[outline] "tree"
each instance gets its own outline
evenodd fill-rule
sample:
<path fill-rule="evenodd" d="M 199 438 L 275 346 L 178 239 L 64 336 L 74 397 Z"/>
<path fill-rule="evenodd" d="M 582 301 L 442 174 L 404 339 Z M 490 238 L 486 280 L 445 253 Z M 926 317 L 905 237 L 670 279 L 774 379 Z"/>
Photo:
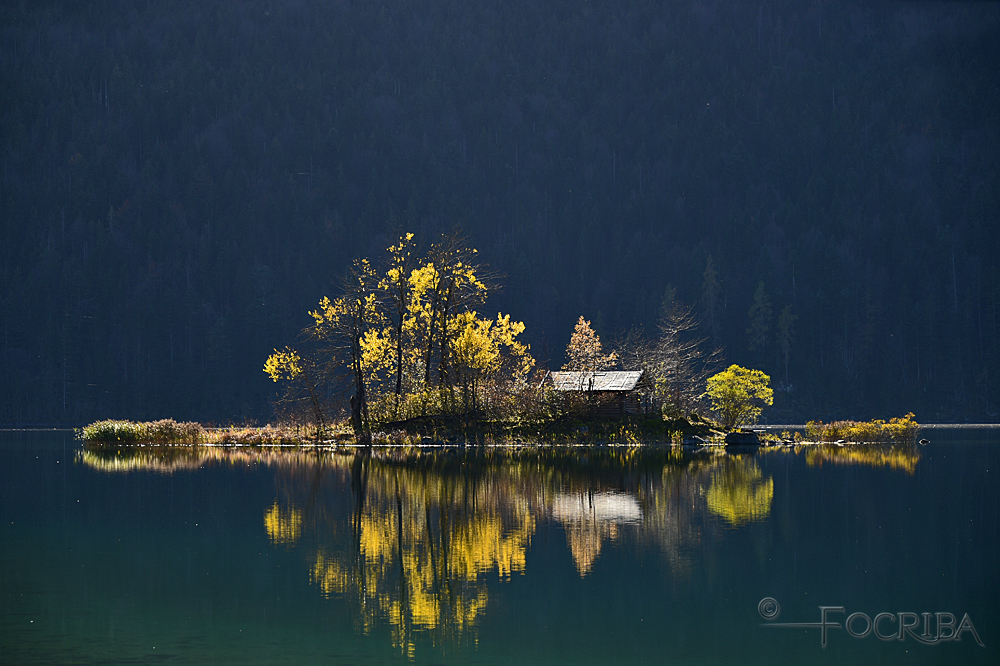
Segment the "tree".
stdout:
<path fill-rule="evenodd" d="M 409 327 L 419 354 L 416 360 L 422 367 L 424 388 L 432 386 L 432 367 L 437 366 L 437 387 L 452 388 L 449 370 L 453 336 L 457 329 L 449 325 L 451 318 L 485 302 L 490 290 L 484 267 L 475 262 L 476 250 L 465 247 L 464 241 L 458 233 L 452 233 L 433 245 L 428 256 L 411 274 L 410 278 Z"/>
<path fill-rule="evenodd" d="M 396 243 L 387 249 L 389 264 L 385 274 L 380 283 L 381 290 L 385 293 L 387 301 L 391 305 L 390 312 L 392 340 L 394 344 L 395 358 L 394 413 L 398 412 L 399 404 L 403 389 L 403 371 L 404 329 L 412 295 L 411 276 L 417 265 L 417 259 L 415 251 L 414 234 L 405 232 Z"/>
<path fill-rule="evenodd" d="M 654 381 L 668 407 L 679 415 L 693 411 L 701 396 L 700 389 L 713 369 L 717 367 L 722 354 L 721 349 L 716 348 L 706 352 L 704 348 L 707 339 L 696 334 L 699 322 L 691 307 L 680 302 L 676 297 L 674 290 L 670 289 L 664 299 L 658 328 L 660 333 L 654 352 Z"/>
<path fill-rule="evenodd" d="M 324 408 L 321 393 L 320 377 L 312 358 L 303 359 L 297 351 L 288 347 L 280 351 L 276 350 L 267 358 L 263 370 L 275 382 L 284 381 L 288 385 L 284 402 L 296 402 L 308 399 L 317 428 L 316 435 L 319 440 L 325 428 Z"/>
<path fill-rule="evenodd" d="M 591 327 L 589 321 L 580 316 L 566 350 L 567 363 L 563 365 L 563 370 L 578 371 L 596 371 L 612 369 L 617 364 L 617 355 L 613 352 L 604 356 L 601 342 L 598 335 Z"/>
<path fill-rule="evenodd" d="M 783 357 L 785 373 L 785 382 L 787 385 L 789 381 L 788 372 L 788 366 L 791 346 L 794 341 L 794 323 L 798 319 L 797 315 L 792 314 L 792 306 L 789 305 L 784 308 L 779 316 L 777 324 L 777 340 L 779 349 Z"/>
<path fill-rule="evenodd" d="M 769 385 L 770 377 L 761 371 L 743 368 L 734 364 L 726 370 L 708 378 L 706 385 L 706 395 L 711 399 L 713 408 L 724 428 L 729 429 L 756 422 L 762 411 L 761 405 L 773 405 L 773 392 Z"/>
<path fill-rule="evenodd" d="M 323 297 L 317 309 L 309 313 L 314 323 L 303 330 L 304 350 L 275 351 L 268 359 L 263 370 L 275 381 L 287 381 L 288 398 L 301 399 L 303 394 L 310 398 L 321 429 L 324 423 L 322 395 L 339 385 L 351 388 L 351 422 L 359 441 L 369 441 L 372 424 L 398 418 L 408 404 L 419 406 L 420 414 L 426 414 L 430 403 L 437 403 L 443 411 L 454 408 L 456 386 L 460 386 L 466 413 L 485 404 L 479 395 L 511 396 L 524 385 L 534 363 L 527 346 L 517 340 L 525 325 L 499 313 L 496 320 L 479 319 L 473 306 L 485 301 L 488 290 L 483 267 L 473 262 L 477 251 L 465 247 L 457 234 L 443 237 L 426 258 L 415 257 L 413 234 L 406 233 L 389 249 L 386 273 L 380 276 L 366 259 L 355 261 L 336 298 Z M 486 399 L 485 406 L 497 404 L 497 399 Z"/>
<path fill-rule="evenodd" d="M 707 257 L 706 267 L 703 277 L 701 300 L 705 319 L 714 345 L 718 345 L 719 338 L 718 319 L 720 284 L 718 280 L 718 274 L 711 255 Z"/>
<path fill-rule="evenodd" d="M 342 295 L 332 301 L 326 297 L 321 300 L 318 309 L 309 313 L 314 318 L 314 325 L 306 331 L 320 346 L 322 355 L 335 371 L 344 365 L 348 368 L 347 375 L 353 394 L 350 401 L 352 425 L 359 442 L 369 443 L 371 429 L 368 388 L 372 382 L 374 373 L 385 369 L 388 346 L 379 334 L 385 323 L 384 313 L 378 292 L 378 279 L 368 260 L 356 260 L 342 286 Z"/>
<path fill-rule="evenodd" d="M 658 328 L 659 336 L 654 340 L 647 340 L 639 329 L 634 329 L 623 339 L 615 345 L 616 352 L 628 368 L 642 368 L 652 383 L 655 401 L 661 404 L 665 412 L 674 416 L 689 414 L 697 409 L 702 397 L 706 380 L 718 366 L 723 351 L 719 348 L 706 350 L 707 339 L 697 333 L 700 323 L 692 308 L 678 300 L 674 288 L 668 287 L 662 302 Z"/>
<path fill-rule="evenodd" d="M 525 328 L 523 323 L 511 320 L 509 315 L 498 314 L 495 321 L 477 318 L 475 311 L 456 315 L 452 324 L 456 329 L 451 352 L 456 375 L 462 387 L 463 402 L 466 413 L 490 406 L 482 404 L 480 398 L 482 383 L 487 382 L 494 386 L 505 385 L 507 389 L 525 382 L 535 364 L 527 346 L 517 341 L 517 337 Z M 513 391 L 505 391 L 508 396 Z"/>
<path fill-rule="evenodd" d="M 749 324 L 747 330 L 747 334 L 749 338 L 749 349 L 752 351 L 759 348 L 763 349 L 767 343 L 767 333 L 769 332 L 772 313 L 770 300 L 765 290 L 764 282 L 760 280 L 754 295 L 754 301 L 748 313 Z"/>

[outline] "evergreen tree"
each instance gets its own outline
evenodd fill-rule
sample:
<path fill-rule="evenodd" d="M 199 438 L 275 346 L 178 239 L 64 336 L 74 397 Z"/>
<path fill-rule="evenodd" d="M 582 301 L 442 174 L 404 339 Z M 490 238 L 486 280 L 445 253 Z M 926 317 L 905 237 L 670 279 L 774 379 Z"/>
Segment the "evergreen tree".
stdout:
<path fill-rule="evenodd" d="M 563 366 L 563 370 L 576 371 L 597 371 L 613 369 L 618 361 L 615 352 L 605 355 L 603 351 L 602 344 L 598 335 L 591 327 L 590 323 L 581 315 L 576 325 L 566 350 L 567 361 Z"/>
<path fill-rule="evenodd" d="M 749 324 L 746 331 L 748 336 L 750 351 L 766 348 L 772 313 L 770 300 L 765 290 L 764 282 L 760 281 L 755 292 L 752 305 L 748 313 Z"/>

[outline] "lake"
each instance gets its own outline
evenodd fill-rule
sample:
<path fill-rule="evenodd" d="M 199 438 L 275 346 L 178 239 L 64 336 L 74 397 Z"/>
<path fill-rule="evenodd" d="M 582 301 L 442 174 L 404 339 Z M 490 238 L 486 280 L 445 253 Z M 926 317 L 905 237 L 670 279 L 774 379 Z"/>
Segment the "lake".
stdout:
<path fill-rule="evenodd" d="M 859 664 L 1000 663 L 1000 589 L 998 541 L 1000 430 L 932 430 L 928 446 L 788 449 L 741 454 L 616 447 L 531 450 L 431 449 L 414 452 L 380 449 L 370 455 L 286 450 L 84 450 L 70 432 L 0 432 L 2 527 L 0 539 L 0 664 L 362 664 L 389 663 L 446 664 Z"/>

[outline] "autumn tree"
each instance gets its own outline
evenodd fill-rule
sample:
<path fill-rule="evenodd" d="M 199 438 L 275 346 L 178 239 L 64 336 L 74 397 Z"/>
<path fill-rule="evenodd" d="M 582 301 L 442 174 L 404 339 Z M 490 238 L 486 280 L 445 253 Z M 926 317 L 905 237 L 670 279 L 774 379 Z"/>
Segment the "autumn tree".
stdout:
<path fill-rule="evenodd" d="M 606 355 L 603 352 L 602 344 L 598 335 L 591 327 L 590 322 L 580 316 L 566 350 L 567 361 L 563 366 L 563 370 L 578 371 L 595 371 L 608 370 L 614 368 L 617 362 L 617 355 L 613 352 Z"/>
<path fill-rule="evenodd" d="M 377 374 L 386 370 L 386 359 L 391 358 L 389 341 L 383 334 L 385 317 L 378 289 L 378 277 L 367 260 L 356 260 L 342 283 L 340 295 L 332 299 L 324 297 L 320 300 L 317 309 L 309 312 L 314 322 L 302 330 L 303 352 L 287 347 L 270 355 L 265 363 L 264 370 L 274 382 L 285 381 L 288 394 L 303 390 L 308 394 L 320 431 L 325 427 L 325 401 L 320 397 L 340 386 L 350 390 L 351 425 L 359 442 L 370 442 L 371 422 L 369 411 L 369 390 Z"/>
<path fill-rule="evenodd" d="M 462 238 L 454 232 L 433 245 L 428 254 L 410 274 L 410 297 L 407 314 L 408 320 L 404 327 L 411 337 L 414 352 L 413 360 L 423 372 L 423 388 L 453 389 L 450 357 L 455 336 L 459 330 L 451 323 L 454 317 L 463 314 L 484 303 L 490 291 L 491 277 L 486 276 L 487 270 L 476 261 L 477 250 L 466 247 Z"/>
<path fill-rule="evenodd" d="M 722 355 L 720 347 L 707 349 L 708 339 L 698 334 L 699 321 L 692 308 L 679 300 L 673 290 L 669 290 L 662 305 L 658 328 L 659 336 L 655 343 L 651 366 L 654 382 L 667 410 L 679 415 L 688 414 L 695 410 L 702 394 L 701 388 L 711 373 L 717 368 Z"/>
<path fill-rule="evenodd" d="M 274 382 L 284 381 L 286 385 L 286 393 L 283 401 L 287 403 L 295 403 L 307 401 L 316 426 L 317 439 L 321 437 L 325 428 L 325 409 L 322 384 L 322 374 L 316 367 L 315 359 L 310 356 L 303 358 L 299 352 L 289 347 L 280 351 L 276 349 L 268 358 L 263 369 Z"/>
<path fill-rule="evenodd" d="M 386 339 L 381 333 L 385 323 L 385 316 L 378 290 L 378 277 L 366 259 L 355 261 L 350 272 L 343 282 L 341 295 L 333 300 L 323 297 L 317 309 L 309 313 L 315 323 L 306 333 L 318 343 L 321 355 L 335 368 L 346 366 L 349 384 L 353 392 L 350 402 L 352 427 L 360 441 L 368 441 L 371 430 L 368 388 L 373 383 L 375 374 L 385 370 L 389 347 Z"/>
<path fill-rule="evenodd" d="M 729 429 L 744 425 L 756 423 L 762 411 L 762 406 L 769 406 L 773 404 L 773 390 L 769 387 L 770 377 L 760 370 L 746 369 L 734 364 L 724 371 L 709 377 L 706 383 L 706 395 L 711 399 L 713 408 L 723 427 Z"/>
<path fill-rule="evenodd" d="M 479 411 L 481 407 L 481 389 L 484 383 L 497 387 L 513 388 L 527 379 L 535 363 L 527 346 L 516 339 L 525 328 L 523 323 L 512 321 L 509 315 L 498 314 L 496 320 L 477 318 L 475 311 L 458 314 L 453 321 L 455 332 L 451 351 L 456 376 L 461 385 L 465 413 Z M 486 397 L 494 400 L 498 397 L 495 393 Z"/>
<path fill-rule="evenodd" d="M 413 234 L 406 234 L 388 248 L 385 272 L 380 275 L 367 260 L 356 260 L 336 299 L 323 298 L 311 314 L 313 324 L 302 331 L 309 353 L 288 349 L 270 355 L 264 369 L 275 381 L 284 380 L 291 388 L 315 396 L 314 407 L 321 414 L 323 386 L 346 382 L 351 389 L 351 421 L 359 440 L 368 441 L 373 423 L 398 418 L 411 400 L 426 415 L 432 403 L 445 410 L 454 408 L 456 387 L 460 390 L 465 413 L 478 411 L 482 403 L 480 395 L 487 386 L 506 385 L 508 395 L 523 385 L 534 363 L 527 346 L 517 340 L 525 325 L 499 313 L 496 320 L 479 318 L 474 307 L 485 302 L 489 290 L 487 269 L 475 262 L 476 250 L 467 248 L 457 233 L 442 238 L 425 257 L 417 257 Z"/>
<path fill-rule="evenodd" d="M 395 397 L 394 412 L 398 411 L 400 399 L 403 391 L 403 360 L 406 343 L 404 336 L 413 290 L 412 275 L 418 264 L 413 233 L 404 233 L 396 243 L 387 248 L 388 264 L 385 274 L 379 285 L 386 297 L 387 313 L 390 323 L 391 339 L 395 354 L 395 383 L 393 391 Z"/>

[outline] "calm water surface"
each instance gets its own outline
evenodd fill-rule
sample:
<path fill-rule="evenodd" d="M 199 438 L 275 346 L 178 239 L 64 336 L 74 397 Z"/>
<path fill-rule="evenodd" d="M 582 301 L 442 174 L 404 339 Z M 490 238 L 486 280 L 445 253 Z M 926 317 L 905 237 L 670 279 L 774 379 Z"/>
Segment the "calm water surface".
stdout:
<path fill-rule="evenodd" d="M 935 431 L 931 445 L 909 449 L 818 449 L 734 455 L 620 448 L 545 451 L 440 451 L 418 455 L 378 452 L 371 456 L 204 449 L 202 455 L 148 450 L 137 456 L 85 452 L 69 433 L 0 433 L 0 664 L 374 664 L 614 664 L 849 663 L 853 664 L 1000 663 L 998 504 L 999 431 Z M 922 644 L 938 634 L 935 613 L 950 613 L 961 640 Z M 820 606 L 831 606 L 825 649 L 820 628 L 776 625 L 820 622 Z M 879 633 L 855 638 L 842 626 L 852 613 L 852 631 L 860 636 L 880 612 Z"/>

